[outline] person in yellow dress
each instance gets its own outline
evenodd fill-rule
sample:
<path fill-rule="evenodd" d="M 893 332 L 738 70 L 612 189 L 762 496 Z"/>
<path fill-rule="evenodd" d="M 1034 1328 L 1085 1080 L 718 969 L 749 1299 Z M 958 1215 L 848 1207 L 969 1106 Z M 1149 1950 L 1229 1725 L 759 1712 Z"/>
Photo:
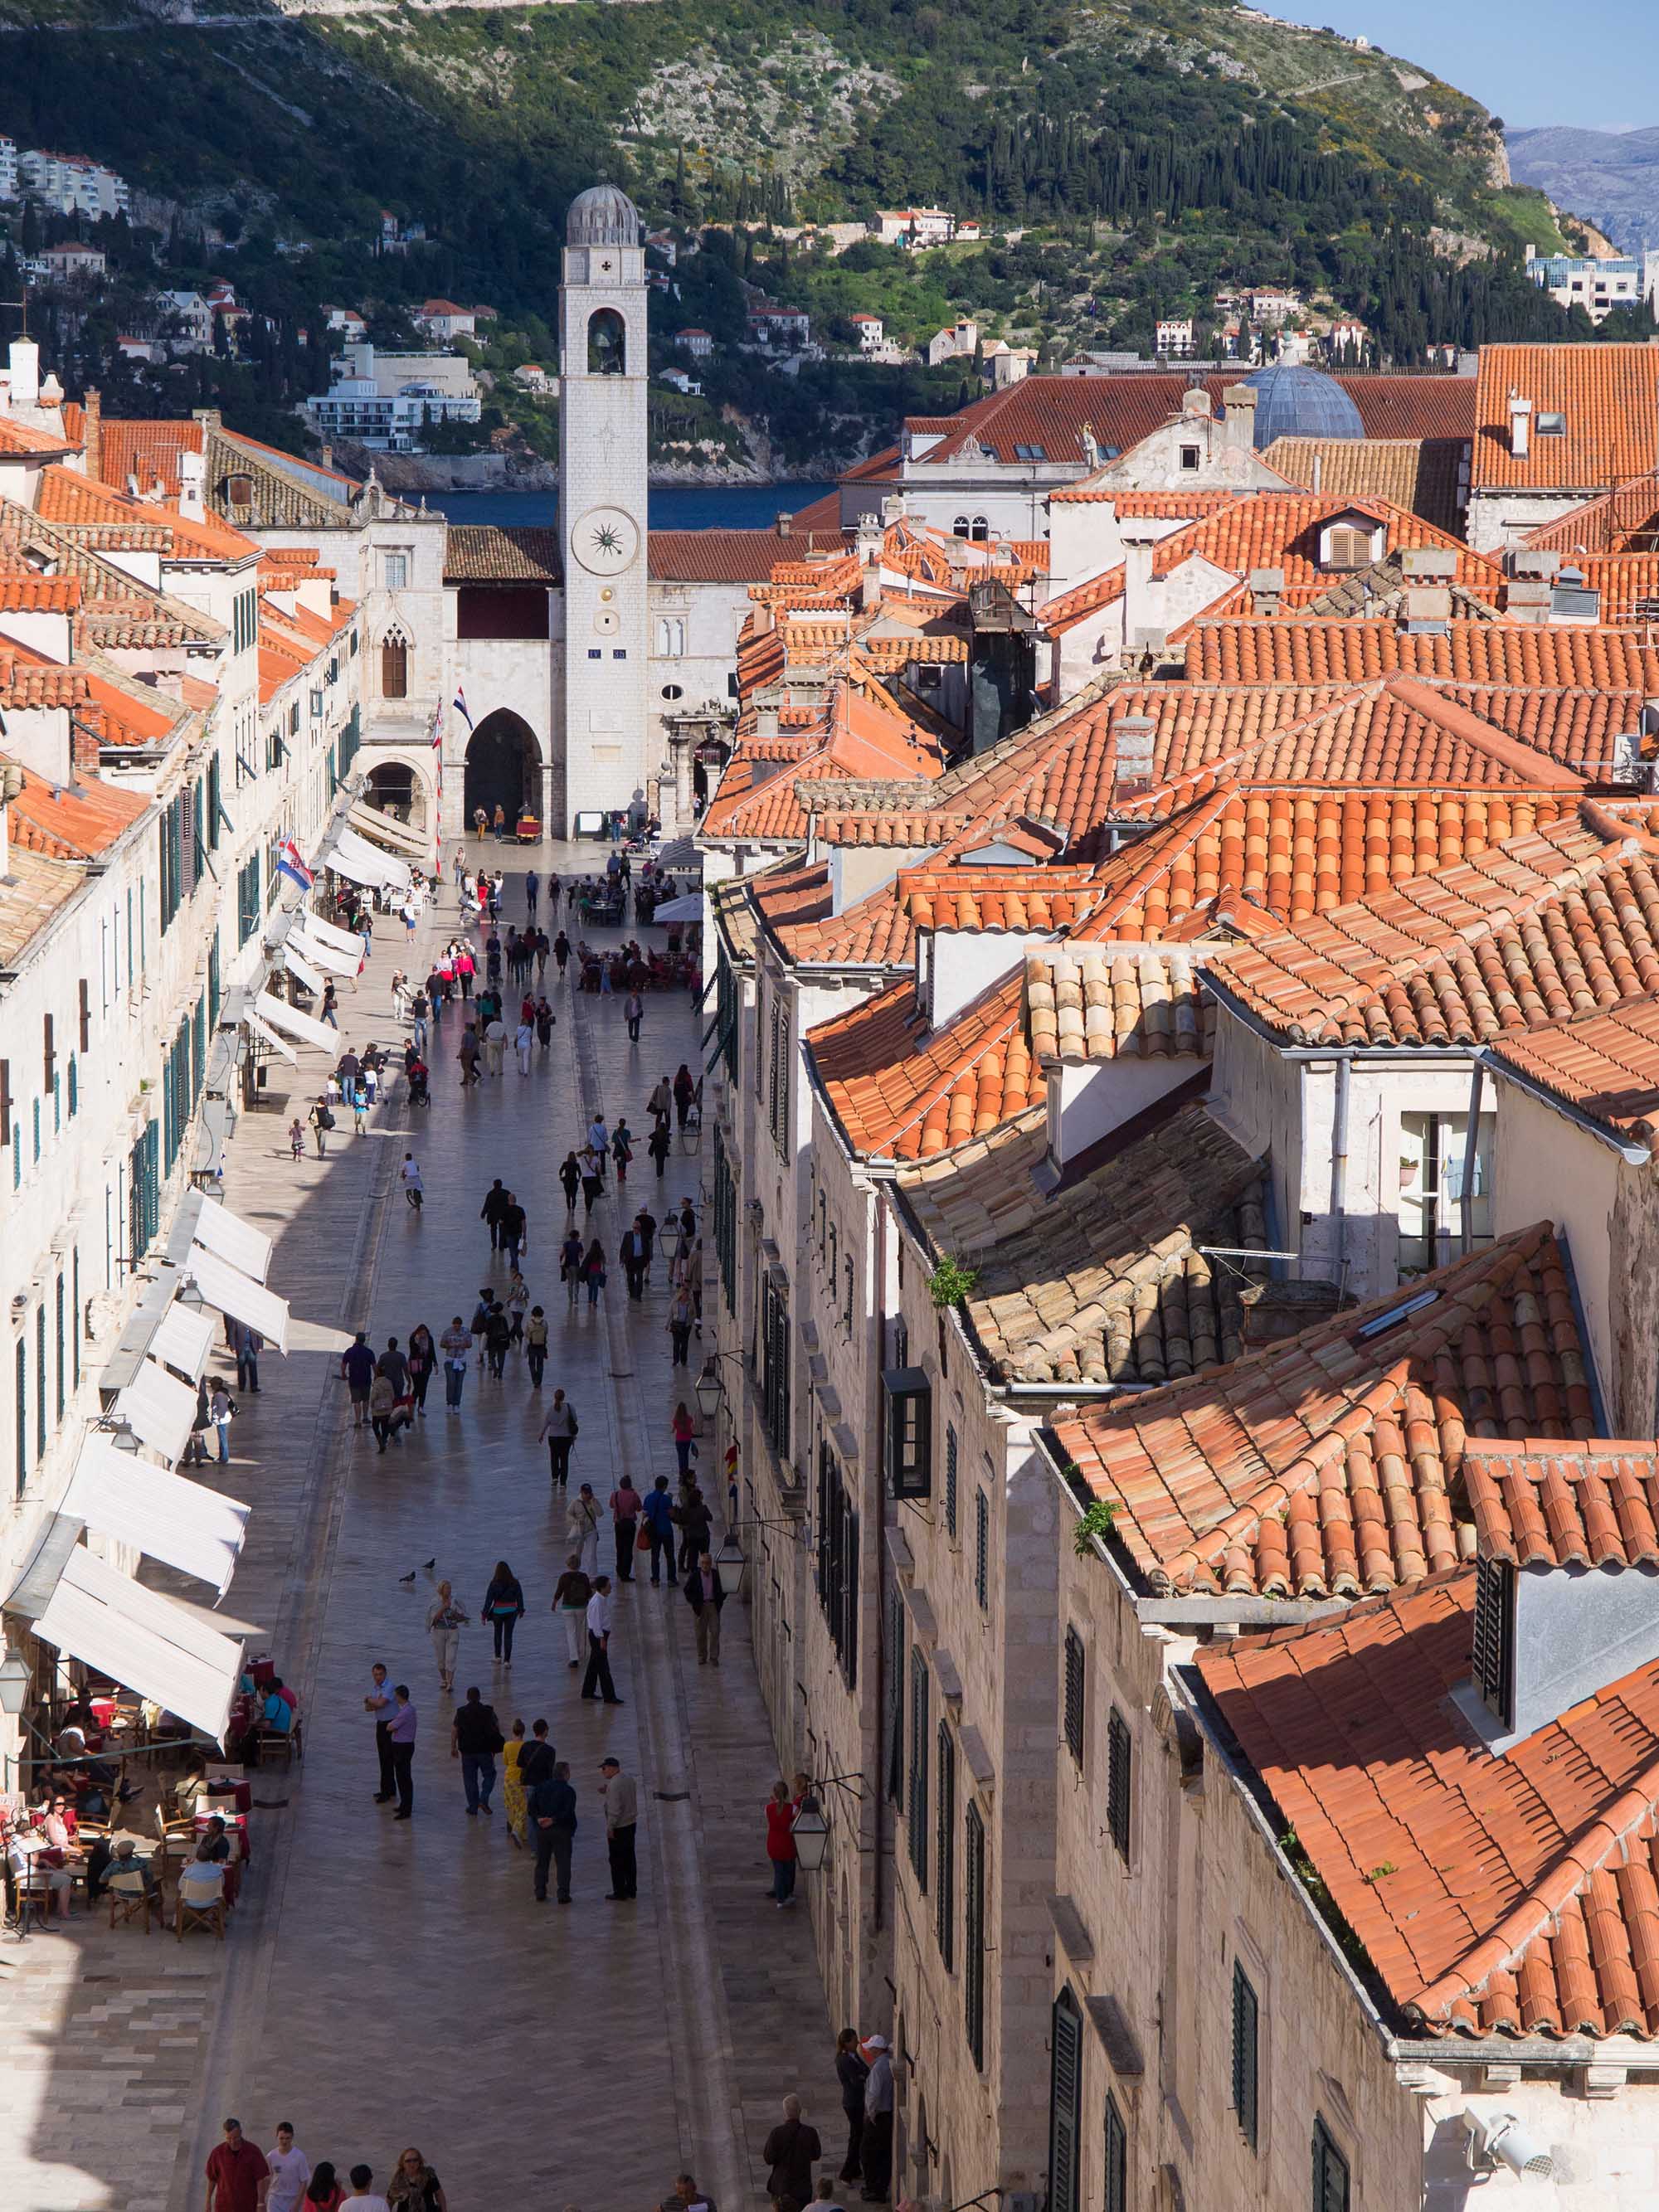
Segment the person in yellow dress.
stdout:
<path fill-rule="evenodd" d="M 526 1794 L 520 1771 L 520 1760 L 525 1747 L 526 1729 L 522 1718 L 514 1719 L 503 1753 L 505 1804 L 509 1833 L 516 1847 L 527 1845 L 527 1813 Z"/>

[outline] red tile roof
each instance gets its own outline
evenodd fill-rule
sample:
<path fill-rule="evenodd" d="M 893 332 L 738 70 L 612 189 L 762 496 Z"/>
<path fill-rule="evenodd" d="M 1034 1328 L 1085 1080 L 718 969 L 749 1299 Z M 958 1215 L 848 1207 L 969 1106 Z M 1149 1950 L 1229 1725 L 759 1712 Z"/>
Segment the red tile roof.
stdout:
<path fill-rule="evenodd" d="M 798 553 L 814 548 L 839 553 L 843 541 L 838 526 L 822 532 L 793 523 L 789 538 L 781 539 L 775 530 L 727 528 L 687 530 L 651 530 L 648 534 L 648 572 L 652 580 L 762 584 L 769 580 L 785 550 Z"/>
<path fill-rule="evenodd" d="M 1401 669 L 1417 676 L 1501 686 L 1624 689 L 1659 695 L 1659 647 L 1623 631 L 1453 618 L 1443 633 L 1407 633 L 1402 623 L 1390 619 L 1328 620 L 1294 617 L 1260 620 L 1246 618 L 1203 619 L 1194 626 L 1186 641 L 1186 676 L 1195 683 L 1358 683 Z"/>
<path fill-rule="evenodd" d="M 1600 492 L 1659 466 L 1659 350 L 1640 343 L 1588 344 L 1494 343 L 1481 346 L 1474 392 L 1478 421 L 1473 447 L 1471 485 L 1473 494 L 1514 489 Z M 1512 390 L 1533 404 L 1528 453 L 1518 458 L 1512 453 L 1509 403 Z M 1539 417 L 1547 410 L 1565 416 L 1565 434 L 1540 435 Z"/>
<path fill-rule="evenodd" d="M 1385 527 L 1384 554 L 1395 556 L 1406 550 L 1437 550 L 1455 556 L 1455 582 L 1495 602 L 1504 587 L 1502 564 L 1387 499 L 1264 491 L 1241 497 L 1158 541 L 1153 549 L 1153 574 L 1167 577 L 1189 558 L 1200 557 L 1241 578 L 1257 567 L 1281 569 L 1286 595 L 1325 592 L 1343 582 L 1346 572 L 1333 571 L 1319 564 L 1320 535 L 1325 526 L 1344 515 L 1358 514 Z"/>
<path fill-rule="evenodd" d="M 1659 1157 L 1659 1007 L 1649 995 L 1537 1027 L 1531 1034 L 1504 1036 L 1494 1048 L 1498 1060 L 1601 1127 L 1620 1143 L 1644 1147 Z M 1644 963 L 1640 988 L 1646 993 L 1659 988 L 1653 963 Z"/>
<path fill-rule="evenodd" d="M 32 770 L 24 769 L 21 790 L 7 805 L 9 833 L 12 844 L 51 859 L 78 861 L 92 860 L 114 844 L 146 812 L 149 799 L 83 775 L 69 785 L 55 787 Z"/>
<path fill-rule="evenodd" d="M 27 569 L 0 571 L 0 611 L 13 612 L 73 612 L 81 604 L 82 587 L 79 579 L 73 576 L 46 577 Z"/>
<path fill-rule="evenodd" d="M 0 454 L 9 459 L 58 458 L 79 450 L 78 441 L 73 442 L 48 429 L 0 416 Z"/>
<path fill-rule="evenodd" d="M 852 1012 L 808 1032 L 805 1046 L 851 1151 L 870 1158 L 915 1159 L 945 1152 L 1023 1111 L 1044 1094 L 1045 1084 L 1026 1044 L 1022 1020 L 1020 978 L 1016 973 L 977 1000 L 939 1031 L 929 1031 L 916 1006 L 914 984 L 898 981 Z"/>
<path fill-rule="evenodd" d="M 1632 479 L 1528 533 L 1522 542 L 1528 550 L 1554 550 L 1569 558 L 1587 555 L 1650 552 L 1659 547 L 1659 474 L 1647 473 Z"/>
<path fill-rule="evenodd" d="M 44 519 L 69 529 L 97 532 L 88 542 L 106 545 L 150 542 L 148 533 L 159 531 L 167 534 L 159 550 L 176 561 L 242 562 L 259 554 L 257 543 L 213 517 L 189 518 L 170 505 L 139 500 L 64 466 L 44 471 L 37 491 L 35 511 Z"/>
<path fill-rule="evenodd" d="M 1158 1595 L 1241 1594 L 1304 1599 L 1359 1596 L 1419 1581 L 1473 1556 L 1474 1530 L 1462 1514 L 1460 1481 L 1468 1443 L 1484 1437 L 1588 1437 L 1594 1425 L 1588 1371 L 1563 1259 L 1548 1224 L 1539 1224 L 1410 1285 L 1410 1296 L 1432 1300 L 1368 1339 L 1360 1329 L 1400 1309 L 1407 1291 L 1395 1291 L 1193 1381 L 1055 1423 L 1057 1449 L 1091 1493 L 1115 1505 L 1111 1540 L 1143 1587 Z"/>
<path fill-rule="evenodd" d="M 1569 1448 L 1554 1439 L 1526 1439 L 1468 1450 L 1465 1462 L 1465 1484 L 1481 1557 L 1524 1566 L 1586 1568 L 1607 1566 L 1659 1568 L 1659 1444 L 1652 1438 L 1629 1440 L 1592 1439 Z"/>
<path fill-rule="evenodd" d="M 1432 2035 L 1562 2038 L 1659 2035 L 1659 1664 L 1628 1673 L 1501 1756 L 1490 1753 L 1449 1709 L 1449 1692 L 1470 1678 L 1475 1576 L 1466 1570 L 1331 1621 L 1200 1650 L 1195 1662 L 1228 1729 L 1407 2023 Z"/>
<path fill-rule="evenodd" d="M 1630 995 L 1659 991 L 1659 843 L 1645 832 L 1644 809 L 1626 816 L 1584 801 L 1575 814 L 1468 859 L 1208 961 L 1209 979 L 1271 1033 L 1294 1045 L 1470 1048 L 1612 1006 Z"/>

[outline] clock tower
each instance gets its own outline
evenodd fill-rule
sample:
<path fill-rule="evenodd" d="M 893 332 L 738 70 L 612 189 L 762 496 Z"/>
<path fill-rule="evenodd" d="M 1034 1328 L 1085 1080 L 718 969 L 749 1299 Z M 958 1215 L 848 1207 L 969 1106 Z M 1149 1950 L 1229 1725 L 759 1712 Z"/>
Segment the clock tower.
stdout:
<path fill-rule="evenodd" d="M 564 590 L 564 726 L 562 821 L 556 793 L 553 834 L 574 835 L 577 815 L 619 809 L 644 798 L 655 763 L 648 760 L 647 399 L 647 287 L 640 216 L 629 197 L 614 185 L 601 183 L 580 194 L 568 210 L 561 298 L 559 526 Z"/>

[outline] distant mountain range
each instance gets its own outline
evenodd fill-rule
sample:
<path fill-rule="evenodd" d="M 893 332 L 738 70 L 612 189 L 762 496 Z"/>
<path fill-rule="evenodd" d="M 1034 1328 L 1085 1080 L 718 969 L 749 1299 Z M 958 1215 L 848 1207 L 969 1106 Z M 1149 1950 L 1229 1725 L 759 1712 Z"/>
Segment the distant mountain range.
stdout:
<path fill-rule="evenodd" d="M 1620 134 L 1571 127 L 1548 126 L 1507 133 L 1505 143 L 1514 180 L 1542 190 L 1557 205 L 1591 221 L 1628 253 L 1640 252 L 1645 244 L 1659 246 L 1659 125 Z"/>

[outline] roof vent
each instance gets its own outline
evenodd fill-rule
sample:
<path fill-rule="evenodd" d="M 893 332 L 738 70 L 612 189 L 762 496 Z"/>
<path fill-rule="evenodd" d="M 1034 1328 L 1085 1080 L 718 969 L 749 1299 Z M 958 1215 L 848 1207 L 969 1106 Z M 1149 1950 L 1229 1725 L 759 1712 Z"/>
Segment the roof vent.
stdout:
<path fill-rule="evenodd" d="M 1529 453 L 1533 410 L 1533 403 L 1511 388 L 1507 400 L 1512 456 L 1517 459 L 1527 458 Z"/>
<path fill-rule="evenodd" d="M 1152 776 L 1156 724 L 1150 715 L 1129 715 L 1120 718 L 1114 726 L 1116 795 L 1121 798 L 1145 786 Z"/>
<path fill-rule="evenodd" d="M 1414 586 L 1407 588 L 1405 596 L 1406 629 L 1408 634 L 1446 634 L 1451 616 L 1452 600 L 1450 590 L 1443 586 Z"/>
<path fill-rule="evenodd" d="M 1449 581 L 1455 575 L 1456 554 L 1449 549 L 1432 548 L 1413 548 L 1403 550 L 1401 556 L 1402 571 L 1406 577 L 1417 582 Z"/>
<path fill-rule="evenodd" d="M 1514 577 L 1547 580 L 1553 577 L 1562 562 L 1559 551 L 1516 548 L 1509 556 L 1510 574 Z"/>
<path fill-rule="evenodd" d="M 1282 568 L 1256 568 L 1249 572 L 1247 583 L 1251 597 L 1254 612 L 1260 616 L 1270 616 L 1275 613 L 1285 586 L 1285 578 Z"/>

